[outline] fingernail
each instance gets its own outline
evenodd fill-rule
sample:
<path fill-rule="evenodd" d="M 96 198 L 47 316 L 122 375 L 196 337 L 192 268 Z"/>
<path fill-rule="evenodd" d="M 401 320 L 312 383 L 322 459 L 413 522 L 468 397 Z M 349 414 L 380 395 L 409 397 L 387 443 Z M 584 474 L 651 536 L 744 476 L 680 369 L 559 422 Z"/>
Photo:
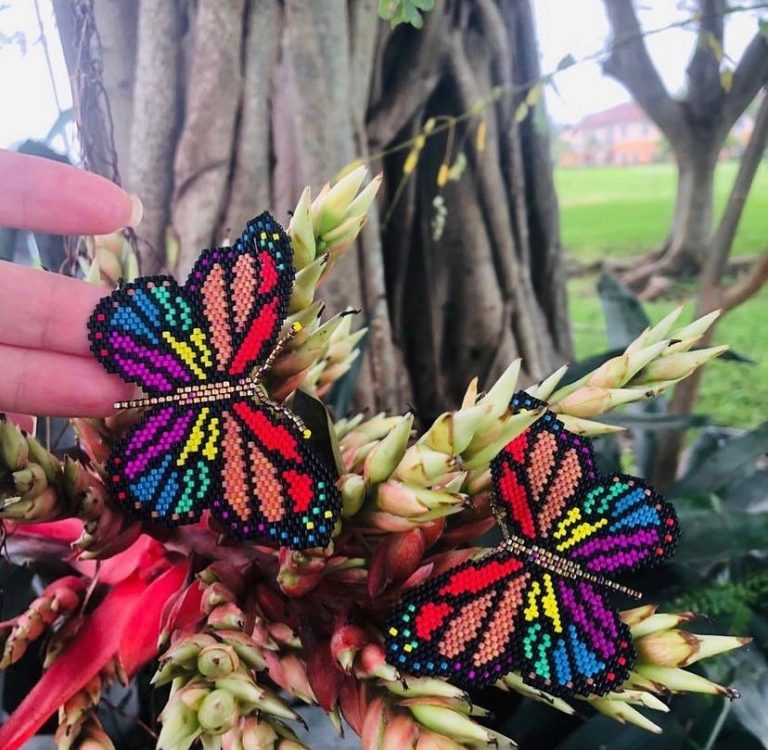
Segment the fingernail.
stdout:
<path fill-rule="evenodd" d="M 130 197 L 132 208 L 129 224 L 130 227 L 136 227 L 142 220 L 144 208 L 142 203 L 138 196 L 134 194 L 130 194 Z"/>

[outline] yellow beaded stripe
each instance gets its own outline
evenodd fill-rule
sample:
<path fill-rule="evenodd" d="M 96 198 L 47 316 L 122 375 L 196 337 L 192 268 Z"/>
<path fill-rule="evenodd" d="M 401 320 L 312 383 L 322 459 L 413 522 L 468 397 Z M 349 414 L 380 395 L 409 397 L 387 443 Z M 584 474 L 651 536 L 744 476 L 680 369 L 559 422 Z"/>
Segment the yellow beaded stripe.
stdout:
<path fill-rule="evenodd" d="M 205 431 L 206 423 L 210 414 L 210 408 L 204 406 L 200 412 L 185 444 L 176 462 L 177 466 L 184 466 L 190 455 L 199 451 L 205 437 Z M 217 455 L 217 440 L 219 435 L 218 422 L 218 417 L 213 417 L 208 424 L 208 438 L 202 452 L 204 456 L 212 461 Z"/>
<path fill-rule="evenodd" d="M 190 339 L 199 351 L 201 355 L 201 362 L 204 367 L 208 368 L 213 366 L 212 354 L 206 343 L 206 338 L 204 332 L 199 328 L 195 328 L 190 336 Z"/>
<path fill-rule="evenodd" d="M 197 363 L 198 355 L 186 342 L 179 342 L 169 331 L 163 331 L 162 336 L 165 341 L 169 344 L 175 353 L 179 355 L 184 362 L 200 380 L 207 380 L 206 374 Z M 207 354 L 203 356 L 202 360 L 205 365 L 206 358 L 210 363 L 210 352 L 206 349 Z M 195 329 L 192 334 L 193 338 L 199 331 L 199 336 L 203 336 L 202 331 Z"/>
<path fill-rule="evenodd" d="M 531 622 L 539 618 L 540 614 L 539 603 L 539 599 L 545 616 L 552 622 L 555 633 L 563 633 L 561 618 L 554 590 L 552 578 L 549 573 L 545 573 L 542 578 L 544 587 L 544 592 L 542 596 L 542 587 L 540 583 L 534 580 L 527 596 L 528 604 L 524 611 L 524 616 L 526 621 Z"/>
<path fill-rule="evenodd" d="M 608 524 L 608 519 L 604 518 L 599 521 L 591 524 L 587 522 L 582 523 L 571 530 L 571 534 L 569 538 L 555 547 L 558 552 L 563 552 L 588 537 L 596 531 Z"/>
<path fill-rule="evenodd" d="M 557 634 L 563 632 L 561 620 L 551 576 L 549 573 L 545 573 L 543 577 L 546 594 L 541 598 L 545 616 L 552 621 L 554 630 Z"/>

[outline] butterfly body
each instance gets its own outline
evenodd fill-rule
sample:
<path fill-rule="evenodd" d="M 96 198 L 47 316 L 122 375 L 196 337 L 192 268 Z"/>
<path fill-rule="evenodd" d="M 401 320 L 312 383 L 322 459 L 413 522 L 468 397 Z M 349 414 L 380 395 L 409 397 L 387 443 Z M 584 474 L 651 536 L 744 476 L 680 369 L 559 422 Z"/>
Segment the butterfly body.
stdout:
<path fill-rule="evenodd" d="M 640 596 L 614 580 L 614 576 L 656 563 L 672 554 L 679 533 L 673 508 L 639 479 L 624 475 L 598 476 L 590 441 L 567 431 L 553 413 L 549 412 L 506 446 L 492 462 L 495 513 L 506 538 L 499 547 L 479 558 L 470 560 L 409 591 L 393 609 L 384 627 L 389 662 L 406 672 L 444 676 L 471 687 L 492 683 L 511 670 L 518 670 L 527 684 L 556 695 L 602 695 L 617 688 L 628 676 L 635 657 L 630 632 L 606 597 L 610 589 L 631 596 Z M 544 405 L 521 392 L 513 400 L 512 409 L 538 409 Z"/>
<path fill-rule="evenodd" d="M 184 287 L 168 276 L 146 277 L 125 285 L 99 302 L 88 324 L 92 350 L 107 370 L 141 386 L 147 397 L 114 405 L 118 408 L 148 407 L 139 422 L 114 446 L 106 465 L 110 490 L 117 503 L 142 519 L 170 526 L 196 522 L 207 507 L 227 534 L 236 538 L 259 539 L 296 548 L 327 545 L 340 510 L 340 499 L 330 469 L 317 457 L 307 441 L 311 435 L 298 417 L 270 399 L 262 380 L 281 349 L 300 328 L 297 323 L 279 338 L 294 281 L 290 241 L 272 216 L 264 214 L 250 222 L 242 238 L 231 247 L 203 251 Z"/>

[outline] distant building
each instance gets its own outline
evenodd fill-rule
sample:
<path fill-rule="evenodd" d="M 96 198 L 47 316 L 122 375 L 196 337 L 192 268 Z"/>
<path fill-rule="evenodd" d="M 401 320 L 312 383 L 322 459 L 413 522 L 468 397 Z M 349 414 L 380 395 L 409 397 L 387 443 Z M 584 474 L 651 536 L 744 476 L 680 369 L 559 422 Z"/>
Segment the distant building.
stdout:
<path fill-rule="evenodd" d="M 561 167 L 596 165 L 645 164 L 663 160 L 667 152 L 663 135 L 637 104 L 628 102 L 585 117 L 576 125 L 564 127 L 560 133 L 562 152 L 559 161 Z"/>
<path fill-rule="evenodd" d="M 647 164 L 665 161 L 671 157 L 665 138 L 659 129 L 635 102 L 627 102 L 585 117 L 577 124 L 563 127 L 559 134 L 559 166 L 564 168 L 588 165 L 616 165 Z M 751 134 L 753 126 L 753 118 L 745 113 L 735 124 L 721 153 L 721 158 L 739 157 Z"/>

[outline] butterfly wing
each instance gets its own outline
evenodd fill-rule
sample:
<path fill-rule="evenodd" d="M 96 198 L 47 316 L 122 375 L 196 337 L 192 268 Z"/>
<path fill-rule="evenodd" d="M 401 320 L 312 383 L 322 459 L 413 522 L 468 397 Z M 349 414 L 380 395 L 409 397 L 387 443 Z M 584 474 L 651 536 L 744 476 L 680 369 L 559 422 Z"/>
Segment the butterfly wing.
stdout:
<path fill-rule="evenodd" d="M 502 546 L 479 560 L 471 560 L 407 592 L 388 617 L 385 626 L 385 645 L 388 661 L 402 671 L 416 675 L 439 675 L 474 688 L 492 683 L 511 670 L 520 671 L 526 684 L 560 696 L 604 694 L 614 689 L 626 679 L 635 657 L 628 628 L 591 583 L 567 580 L 529 565 L 509 549 Z"/>
<path fill-rule="evenodd" d="M 126 284 L 99 302 L 89 320 L 88 327 L 91 350 L 108 372 L 119 374 L 125 381 L 137 383 L 149 394 L 169 394 L 181 387 L 211 379 L 215 375 L 212 353 L 208 340 L 207 327 L 194 294 L 190 295 L 169 276 L 143 277 L 135 282 Z"/>
<path fill-rule="evenodd" d="M 568 431 L 552 412 L 546 412 L 537 422 L 508 444 L 492 462 L 492 473 L 496 490 L 495 502 L 510 533 L 529 539 L 559 556 L 573 560 L 592 572 L 604 575 L 629 572 L 657 563 L 673 554 L 680 533 L 674 509 L 640 479 L 622 475 L 601 478 L 597 473 L 591 441 Z M 513 409 L 541 408 L 542 403 L 522 392 L 513 397 Z"/>
<path fill-rule="evenodd" d="M 330 540 L 341 509 L 341 498 L 330 469 L 317 457 L 300 431 L 289 419 L 281 418 L 275 410 L 241 400 L 228 403 L 222 414 L 221 443 L 221 493 L 212 500 L 211 511 L 229 535 L 238 538 L 259 538 L 297 549 L 326 546 Z"/>
<path fill-rule="evenodd" d="M 538 571 L 533 575 L 524 595 L 525 601 L 517 625 L 515 666 L 527 684 L 555 695 L 603 695 L 615 689 L 626 680 L 636 657 L 629 630 L 614 609 L 608 605 L 602 593 L 584 580 L 569 580 L 545 571 Z"/>
<path fill-rule="evenodd" d="M 506 445 L 491 463 L 492 476 L 496 490 L 495 502 L 509 533 L 541 543 L 551 535 L 555 523 L 569 505 L 580 496 L 586 486 L 597 479 L 593 451 L 589 440 L 579 438 L 566 430 L 551 412 L 545 412 L 540 419 Z M 513 397 L 511 406 L 514 410 L 539 408 L 545 405 L 522 392 Z M 565 438 L 572 435 L 576 440 Z"/>
<path fill-rule="evenodd" d="M 249 222 L 241 238 L 230 247 L 208 249 L 203 252 L 190 273 L 185 289 L 198 300 L 201 312 L 208 324 L 210 337 L 215 357 L 215 369 L 223 376 L 245 376 L 251 367 L 264 361 L 275 344 L 286 315 L 294 278 L 290 240 L 283 229 L 271 215 L 266 212 Z"/>
<path fill-rule="evenodd" d="M 153 407 L 146 412 L 139 423 L 133 426 L 115 446 L 106 464 L 112 497 L 129 512 L 145 520 L 170 526 L 192 523 L 199 519 L 209 493 L 216 493 L 220 482 L 218 468 L 221 415 L 211 406 L 186 406 L 168 405 Z"/>
<path fill-rule="evenodd" d="M 463 684 L 479 686 L 491 683 L 515 667 L 519 642 L 520 613 L 524 605 L 524 594 L 531 575 L 521 559 L 508 549 L 499 548 L 479 560 L 470 560 L 408 591 L 389 615 L 385 625 L 386 650 L 388 661 L 402 671 L 417 675 L 440 675 Z"/>
<path fill-rule="evenodd" d="M 679 536 L 679 526 L 674 509 L 640 479 L 625 475 L 613 475 L 586 490 L 556 525 L 552 537 L 552 551 L 567 557 L 592 572 L 607 576 L 630 572 L 655 565 L 673 555 Z"/>

